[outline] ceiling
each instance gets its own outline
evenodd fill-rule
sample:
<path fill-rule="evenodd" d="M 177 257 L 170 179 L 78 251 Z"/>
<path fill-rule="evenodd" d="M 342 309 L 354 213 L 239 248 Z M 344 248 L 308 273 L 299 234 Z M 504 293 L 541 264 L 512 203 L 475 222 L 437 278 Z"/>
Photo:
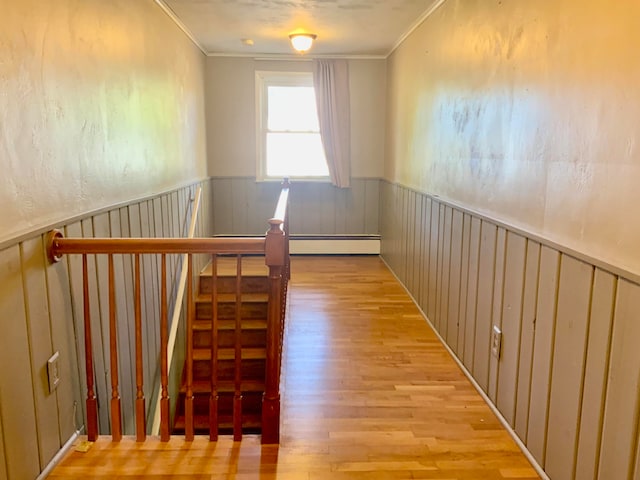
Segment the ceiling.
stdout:
<path fill-rule="evenodd" d="M 309 55 L 325 56 L 387 56 L 405 36 L 445 0 L 156 0 L 173 17 L 201 48 L 206 53 L 212 55 L 289 55 L 294 53 L 289 44 L 288 35 L 295 30 L 305 30 L 318 36 Z M 245 45 L 242 39 L 251 39 L 254 45 Z"/>

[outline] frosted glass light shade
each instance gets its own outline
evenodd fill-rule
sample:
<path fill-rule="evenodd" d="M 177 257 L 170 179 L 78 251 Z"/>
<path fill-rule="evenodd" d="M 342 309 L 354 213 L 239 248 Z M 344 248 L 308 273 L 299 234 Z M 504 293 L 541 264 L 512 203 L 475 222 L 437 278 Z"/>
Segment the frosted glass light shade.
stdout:
<path fill-rule="evenodd" d="M 314 40 L 316 39 L 317 35 L 308 33 L 297 33 L 289 35 L 292 46 L 296 51 L 300 53 L 304 53 L 308 51 L 311 47 Z"/>

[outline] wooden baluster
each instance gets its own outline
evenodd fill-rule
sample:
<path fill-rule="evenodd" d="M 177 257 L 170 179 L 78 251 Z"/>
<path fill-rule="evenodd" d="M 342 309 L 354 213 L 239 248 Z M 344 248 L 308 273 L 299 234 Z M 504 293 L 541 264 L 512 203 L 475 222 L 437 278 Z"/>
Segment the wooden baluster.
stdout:
<path fill-rule="evenodd" d="M 89 441 L 96 441 L 98 436 L 97 407 L 97 403 L 94 386 L 94 375 L 91 328 L 90 304 L 89 300 L 90 296 L 89 291 L 87 254 L 82 254 L 83 283 L 84 333 L 87 392 L 86 406 L 87 414 L 87 435 Z"/>
<path fill-rule="evenodd" d="M 145 403 L 143 385 L 143 362 L 142 339 L 141 295 L 140 253 L 134 256 L 135 269 L 135 280 L 134 293 L 135 299 L 134 303 L 135 317 L 135 341 L 136 363 L 136 442 L 142 442 L 146 439 L 145 412 Z"/>
<path fill-rule="evenodd" d="M 210 441 L 216 441 L 218 438 L 218 404 L 219 400 L 218 391 L 218 302 L 218 296 L 217 259 L 217 255 L 213 253 L 211 262 L 212 268 L 212 291 L 211 298 L 212 314 L 211 337 L 211 394 L 209 404 Z"/>
<path fill-rule="evenodd" d="M 117 324 L 115 290 L 115 280 L 113 254 L 108 254 L 108 268 L 109 328 L 110 352 L 111 388 L 111 429 L 112 441 L 119 442 L 122 437 L 121 408 L 121 402 L 119 393 L 118 372 L 117 337 Z"/>
<path fill-rule="evenodd" d="M 167 302 L 167 269 L 166 254 L 161 254 L 161 312 L 160 319 L 161 365 L 161 394 L 160 407 L 161 411 L 160 432 L 160 437 L 162 442 L 166 442 L 170 440 L 169 423 L 169 406 L 168 383 L 168 353 L 167 349 L 168 339 L 168 325 Z"/>
<path fill-rule="evenodd" d="M 241 369 L 242 359 L 241 331 L 242 327 L 241 309 L 242 305 L 241 287 L 242 273 L 242 256 L 237 254 L 236 291 L 234 343 L 234 391 L 233 414 L 233 423 L 234 441 L 238 441 L 242 439 L 242 395 L 241 391 L 242 373 Z"/>
<path fill-rule="evenodd" d="M 187 281 L 187 297 L 186 348 L 186 384 L 185 407 L 185 441 L 193 441 L 194 437 L 194 411 L 193 406 L 194 402 L 193 393 L 193 323 L 194 311 L 193 288 L 193 263 L 192 254 L 188 254 Z"/>

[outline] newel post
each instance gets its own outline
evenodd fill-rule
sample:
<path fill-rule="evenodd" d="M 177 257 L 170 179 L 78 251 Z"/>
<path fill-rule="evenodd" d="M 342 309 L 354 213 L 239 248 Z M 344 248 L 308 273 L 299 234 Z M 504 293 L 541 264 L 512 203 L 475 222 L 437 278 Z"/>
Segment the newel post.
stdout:
<path fill-rule="evenodd" d="M 285 234 L 283 230 L 283 221 L 278 219 L 269 220 L 270 228 L 266 235 L 265 246 L 265 262 L 269 269 L 269 302 L 267 324 L 267 349 L 265 391 L 262 406 L 262 444 L 269 444 L 279 443 L 280 412 L 280 393 L 279 389 L 280 377 L 280 354 L 281 322 L 282 278 L 283 268 L 285 261 Z"/>

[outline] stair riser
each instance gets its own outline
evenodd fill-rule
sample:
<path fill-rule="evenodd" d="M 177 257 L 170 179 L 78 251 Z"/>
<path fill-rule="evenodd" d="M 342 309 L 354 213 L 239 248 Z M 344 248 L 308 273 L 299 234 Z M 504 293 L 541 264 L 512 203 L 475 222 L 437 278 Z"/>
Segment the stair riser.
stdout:
<path fill-rule="evenodd" d="M 245 293 L 268 293 L 268 277 L 248 276 L 244 276 L 241 281 L 241 290 Z M 236 277 L 218 277 L 218 293 L 234 293 L 236 290 Z M 201 294 L 210 294 L 213 289 L 213 282 L 211 276 L 202 276 L 200 279 L 200 286 L 199 290 Z"/>
<path fill-rule="evenodd" d="M 241 332 L 241 343 L 243 347 L 264 347 L 266 344 L 266 331 L 262 330 L 245 330 Z M 194 348 L 210 348 L 211 344 L 211 331 L 201 330 L 199 331 L 194 331 L 193 338 L 193 342 Z M 221 348 L 227 348 L 235 346 L 235 332 L 228 330 L 222 330 L 218 332 L 218 346 Z"/>
<path fill-rule="evenodd" d="M 268 307 L 268 302 L 253 302 L 251 303 L 242 303 L 240 311 L 241 317 L 245 319 L 263 319 L 267 317 Z M 236 307 L 235 303 L 229 303 L 226 302 L 218 304 L 218 319 L 231 319 L 235 318 L 236 311 Z M 212 317 L 212 306 L 210 302 L 196 302 L 196 319 L 200 320 L 211 319 Z"/>
<path fill-rule="evenodd" d="M 241 368 L 242 376 L 243 380 L 259 380 L 264 381 L 265 375 L 265 360 L 243 360 Z M 194 361 L 193 370 L 194 379 L 201 380 L 208 380 L 211 375 L 210 361 L 206 360 Z M 235 373 L 233 360 L 219 361 L 218 378 L 220 381 L 233 380 Z"/>
<path fill-rule="evenodd" d="M 256 392 L 244 393 L 242 396 L 242 405 L 244 414 L 256 414 L 261 412 L 262 404 L 262 393 Z M 219 415 L 232 414 L 233 410 L 233 402 L 234 396 L 232 392 L 218 395 L 218 411 Z M 207 415 L 209 412 L 209 394 L 198 394 L 194 396 L 194 415 Z"/>

